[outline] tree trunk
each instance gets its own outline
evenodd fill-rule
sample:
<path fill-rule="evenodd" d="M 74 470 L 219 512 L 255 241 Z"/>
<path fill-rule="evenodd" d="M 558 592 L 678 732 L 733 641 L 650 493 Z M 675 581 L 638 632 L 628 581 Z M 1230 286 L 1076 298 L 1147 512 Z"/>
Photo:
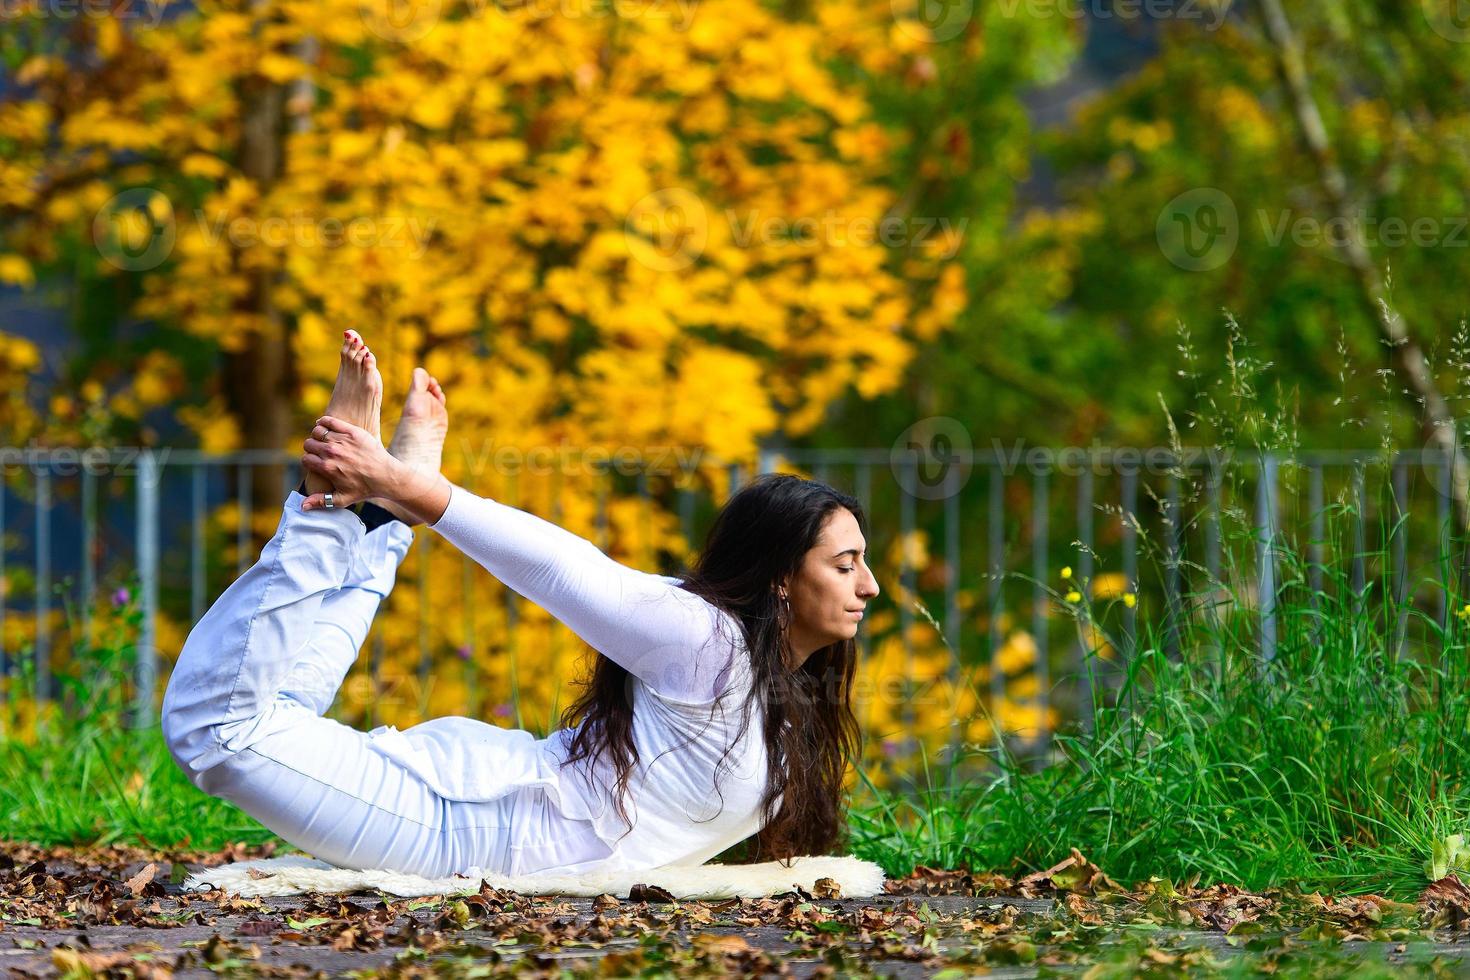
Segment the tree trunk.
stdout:
<path fill-rule="evenodd" d="M 243 448 L 280 450 L 289 438 L 295 388 L 286 326 L 271 297 L 276 273 L 264 270 L 251 275 L 249 290 L 235 302 L 235 309 L 259 323 L 259 331 L 252 335 L 244 349 L 225 357 L 223 387 L 228 406 L 240 424 Z M 281 154 L 280 128 L 283 117 L 284 89 L 260 78 L 247 81 L 242 97 L 242 126 L 239 156 L 242 173 L 255 183 L 264 196 L 280 174 Z M 285 475 L 282 467 L 275 464 L 251 467 L 251 502 L 255 507 L 276 505 L 282 500 Z"/>
<path fill-rule="evenodd" d="M 1389 346 L 1391 367 L 1422 410 L 1419 422 L 1426 443 L 1453 460 L 1450 491 L 1456 523 L 1462 532 L 1470 528 L 1470 467 L 1459 449 L 1455 421 L 1446 399 L 1441 395 L 1422 349 L 1399 315 L 1386 304 L 1383 281 L 1366 246 L 1358 237 L 1349 235 L 1342 251 L 1354 278 L 1361 304 Z M 1333 213 L 1343 227 L 1350 227 L 1347 181 L 1333 154 L 1327 132 L 1310 87 L 1302 52 L 1279 0 L 1258 0 L 1266 30 L 1303 139 L 1316 165 L 1318 180 Z"/>

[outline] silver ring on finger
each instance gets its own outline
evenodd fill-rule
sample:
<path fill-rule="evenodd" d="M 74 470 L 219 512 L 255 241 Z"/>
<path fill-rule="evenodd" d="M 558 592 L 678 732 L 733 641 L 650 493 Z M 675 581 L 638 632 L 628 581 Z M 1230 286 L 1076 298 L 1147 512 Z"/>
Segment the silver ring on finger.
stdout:
<path fill-rule="evenodd" d="M 335 508 L 333 493 L 328 492 L 324 494 L 324 509 L 330 510 Z"/>

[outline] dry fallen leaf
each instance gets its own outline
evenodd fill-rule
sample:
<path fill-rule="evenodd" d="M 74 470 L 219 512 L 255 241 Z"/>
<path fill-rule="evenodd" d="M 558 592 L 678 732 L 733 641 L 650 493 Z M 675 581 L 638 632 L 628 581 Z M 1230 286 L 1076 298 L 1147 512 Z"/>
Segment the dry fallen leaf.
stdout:
<path fill-rule="evenodd" d="M 126 887 L 133 896 L 140 896 L 144 889 L 153 878 L 157 871 L 157 864 L 149 863 L 136 874 L 126 882 Z"/>

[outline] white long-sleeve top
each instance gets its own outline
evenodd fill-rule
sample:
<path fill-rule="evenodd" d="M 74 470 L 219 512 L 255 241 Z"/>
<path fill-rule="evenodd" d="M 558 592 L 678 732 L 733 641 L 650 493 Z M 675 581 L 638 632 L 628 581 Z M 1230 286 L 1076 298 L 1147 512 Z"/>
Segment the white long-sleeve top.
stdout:
<path fill-rule="evenodd" d="M 752 705 L 748 727 L 741 736 L 741 708 L 752 682 L 749 652 L 733 616 L 678 586 L 680 579 L 641 572 L 611 559 L 590 542 L 532 514 L 453 486 L 447 509 L 432 528 L 517 593 L 547 610 L 595 649 L 629 671 L 633 739 L 640 758 L 629 779 L 625 803 L 632 826 L 621 821 L 613 804 L 613 770 L 604 758 L 593 769 L 585 759 L 562 768 L 572 729 L 556 731 L 545 739 L 461 717 L 435 719 L 402 731 L 384 725 L 370 733 L 372 747 L 400 761 L 448 800 L 493 800 L 524 786 L 540 786 L 565 817 L 589 820 L 610 851 L 605 868 L 641 868 L 702 862 L 760 830 L 759 799 L 764 788 L 766 759 L 760 705 Z"/>

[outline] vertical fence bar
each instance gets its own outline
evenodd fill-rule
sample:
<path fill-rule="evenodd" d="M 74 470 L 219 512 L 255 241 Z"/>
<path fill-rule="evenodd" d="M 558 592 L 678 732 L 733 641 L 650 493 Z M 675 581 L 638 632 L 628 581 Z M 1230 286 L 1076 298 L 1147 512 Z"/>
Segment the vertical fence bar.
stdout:
<path fill-rule="evenodd" d="M 947 469 L 944 508 L 945 560 L 946 567 L 944 628 L 949 655 L 947 672 L 951 702 L 945 709 L 951 721 L 949 742 L 952 760 L 964 732 L 958 718 L 960 689 L 962 681 L 962 643 L 958 602 L 958 581 L 961 567 L 960 554 L 959 466 L 953 464 Z"/>
<path fill-rule="evenodd" d="M 1258 594 L 1261 631 L 1261 658 L 1263 663 L 1269 663 L 1275 659 L 1277 636 L 1276 574 L 1276 521 L 1275 508 L 1277 459 L 1274 453 L 1266 453 L 1262 460 L 1257 488 L 1256 529 L 1259 542 L 1258 561 Z"/>
<path fill-rule="evenodd" d="M 382 692 L 380 684 L 382 665 L 384 658 L 384 639 L 381 630 L 375 630 L 371 648 L 369 670 L 370 674 L 368 724 L 369 728 L 376 727 L 380 720 L 379 708 Z"/>
<path fill-rule="evenodd" d="M 694 536 L 695 496 L 692 490 L 685 486 L 679 486 L 676 491 L 680 516 L 681 534 L 692 554 L 695 545 Z"/>
<path fill-rule="evenodd" d="M 989 583 L 989 646 L 991 713 L 997 742 L 1003 742 L 1004 737 L 997 714 L 1005 695 L 1005 678 L 999 656 L 1002 645 L 1001 617 L 1003 613 L 1003 593 L 1002 584 L 1004 557 L 1004 475 L 1000 463 L 994 463 L 991 467 L 988 495 L 988 551 L 990 578 Z"/>
<path fill-rule="evenodd" d="M 594 464 L 596 469 L 596 513 L 595 522 L 599 548 L 606 551 L 609 545 L 607 503 L 612 472 L 599 462 Z M 731 464 L 730 469 L 730 494 L 732 495 L 740 488 L 740 474 L 738 464 Z"/>
<path fill-rule="evenodd" d="M 191 470 L 191 574 L 190 597 L 191 622 L 196 623 L 203 617 L 207 579 L 206 522 L 207 488 L 205 462 L 195 462 Z"/>
<path fill-rule="evenodd" d="M 1394 624 L 1393 657 L 1401 656 L 1408 622 L 1404 609 L 1407 597 L 1407 537 L 1408 533 L 1407 478 L 1407 467 L 1402 452 L 1397 452 L 1392 462 L 1391 477 L 1391 487 L 1394 500 L 1391 557 L 1393 568 Z"/>
<path fill-rule="evenodd" d="M 1352 560 L 1352 588 L 1354 596 L 1354 615 L 1360 614 L 1364 603 L 1364 592 L 1366 587 L 1365 550 L 1366 546 L 1365 531 L 1365 516 L 1366 500 L 1364 467 L 1361 460 L 1353 461 L 1352 488 L 1354 507 L 1353 529 L 1354 533 L 1354 550 Z"/>
<path fill-rule="evenodd" d="M 141 622 L 137 647 L 135 719 L 137 727 L 146 727 L 153 723 L 153 698 L 156 675 L 155 629 L 158 604 L 158 536 L 160 468 L 152 449 L 144 449 L 140 456 L 136 504 L 137 550 Z"/>
<path fill-rule="evenodd" d="M 1122 558 L 1126 591 L 1132 592 L 1136 596 L 1140 595 L 1138 584 L 1138 542 L 1137 525 L 1138 474 L 1136 466 L 1130 465 L 1121 466 L 1122 544 Z M 1135 652 L 1137 641 L 1137 603 L 1132 607 L 1125 605 L 1123 611 L 1125 657 L 1131 660 Z"/>
<path fill-rule="evenodd" d="M 96 481 L 89 465 L 84 463 L 81 472 L 81 517 L 82 531 L 81 554 L 81 583 L 79 599 L 82 623 L 82 636 L 85 643 L 90 644 L 93 636 L 93 608 L 96 586 Z"/>
<path fill-rule="evenodd" d="M 1211 452 L 1208 457 L 1207 474 L 1206 557 L 1206 569 L 1213 595 L 1221 584 L 1222 560 L 1222 531 L 1221 527 L 1223 468 L 1215 454 Z"/>
<path fill-rule="evenodd" d="M 634 559 L 645 567 L 650 567 L 655 556 L 652 539 L 651 520 L 651 499 L 646 468 L 640 468 L 636 478 L 636 489 L 639 505 L 639 521 L 641 545 L 646 551 L 646 556 Z"/>
<path fill-rule="evenodd" d="M 1450 500 L 1453 459 L 1446 452 L 1436 470 L 1437 487 L 1436 502 L 1436 511 L 1438 554 L 1436 564 L 1439 572 L 1440 586 L 1438 593 L 1438 621 L 1441 631 L 1447 630 L 1449 619 L 1449 597 L 1452 580 L 1452 554 Z"/>
<path fill-rule="evenodd" d="M 51 481 L 49 459 L 36 474 L 35 534 L 36 590 L 34 659 L 35 695 L 38 702 L 50 700 L 50 653 L 51 641 L 50 618 L 51 582 L 50 528 L 51 522 Z"/>
<path fill-rule="evenodd" d="M 418 683 L 418 713 L 421 718 L 428 713 L 430 704 L 430 689 L 432 663 L 428 624 L 428 611 L 431 600 L 429 589 L 429 569 L 432 535 L 426 532 L 417 534 L 416 572 L 418 597 L 417 625 L 418 649 L 417 679 Z"/>
<path fill-rule="evenodd" d="M 1079 548 L 1075 581 L 1083 598 L 1080 609 L 1081 627 L 1078 643 L 1078 720 L 1085 731 L 1091 731 L 1095 722 L 1093 674 L 1099 663 L 1090 650 L 1092 632 L 1090 627 L 1091 589 L 1094 537 L 1093 494 L 1093 472 L 1090 462 L 1079 474 L 1077 489 L 1077 517 Z"/>
<path fill-rule="evenodd" d="M 871 496 L 871 464 L 864 460 L 860 460 L 855 464 L 855 494 L 863 511 L 871 533 L 872 523 L 872 516 L 870 512 Z M 868 618 L 866 615 L 859 625 L 857 639 L 860 644 L 866 647 L 869 637 Z"/>
<path fill-rule="evenodd" d="M 466 711 L 470 717 L 477 718 L 478 671 L 474 592 L 474 563 L 467 555 L 461 554 L 461 584 L 463 599 L 462 622 L 463 637 L 462 656 L 462 675 L 464 680 Z M 511 698 L 516 713 L 515 726 L 521 727 L 518 669 L 517 617 L 518 611 L 517 595 L 512 588 L 504 587 L 507 606 L 507 632 L 509 647 Z M 507 474 L 508 484 L 505 503 L 513 507 L 519 506 L 516 474 L 514 470 Z"/>
<path fill-rule="evenodd" d="M 1032 625 L 1036 652 L 1034 674 L 1037 685 L 1036 702 L 1039 713 L 1039 731 L 1034 735 L 1043 756 L 1050 739 L 1050 728 L 1047 722 L 1050 690 L 1047 583 L 1051 577 L 1048 566 L 1049 538 L 1049 472 L 1040 468 L 1033 476 L 1032 547 L 1033 579 Z"/>
<path fill-rule="evenodd" d="M 551 469 L 548 490 L 550 498 L 550 522 L 560 527 L 563 523 L 562 488 L 562 468 L 554 465 Z M 553 616 L 546 626 L 549 632 L 548 645 L 551 665 L 560 665 L 564 625 Z M 557 681 L 553 691 L 549 717 L 554 719 L 560 715 L 560 699 L 563 677 L 558 667 L 552 667 L 556 672 Z"/>
<path fill-rule="evenodd" d="M 910 543 L 915 527 L 915 500 L 912 488 L 917 486 L 917 469 L 916 452 L 909 451 L 903 463 L 904 480 L 900 481 L 899 494 L 900 511 L 899 576 L 904 595 L 900 604 L 900 629 L 905 668 L 905 703 L 904 714 L 906 731 L 913 733 L 916 727 L 915 706 L 916 671 L 912 639 L 913 609 L 917 596 L 915 569 L 909 559 Z M 917 736 L 913 736 L 913 742 L 907 747 L 915 751 L 918 746 Z"/>
<path fill-rule="evenodd" d="M 1319 604 L 1318 594 L 1322 591 L 1325 560 L 1325 529 L 1323 473 L 1322 463 L 1309 465 L 1309 507 L 1310 511 L 1309 586 L 1312 592 L 1311 607 L 1316 610 Z"/>
<path fill-rule="evenodd" d="M 251 548 L 252 534 L 251 530 L 252 492 L 249 465 L 242 461 L 238 464 L 237 477 L 237 499 L 239 511 L 237 529 L 237 577 L 243 574 L 248 566 Z"/>
<path fill-rule="evenodd" d="M 1325 528 L 1323 474 L 1322 463 L 1309 464 L 1309 520 L 1310 532 L 1308 576 L 1311 593 L 1309 605 L 1314 614 L 1313 635 L 1319 643 L 1325 626 L 1321 618 L 1321 597 L 1325 560 Z"/>
<path fill-rule="evenodd" d="M 1182 534 L 1179 477 L 1172 471 L 1167 477 L 1165 547 L 1166 654 L 1169 658 L 1177 660 L 1180 656 L 1180 634 L 1182 629 L 1180 564 L 1182 559 Z"/>
<path fill-rule="evenodd" d="M 9 678 L 11 671 L 11 658 L 5 642 L 6 608 L 8 604 L 8 580 L 6 576 L 6 515 L 5 511 L 6 497 L 6 486 L 2 470 L 0 470 L 0 683 Z M 8 695 L 8 686 L 4 693 Z"/>

